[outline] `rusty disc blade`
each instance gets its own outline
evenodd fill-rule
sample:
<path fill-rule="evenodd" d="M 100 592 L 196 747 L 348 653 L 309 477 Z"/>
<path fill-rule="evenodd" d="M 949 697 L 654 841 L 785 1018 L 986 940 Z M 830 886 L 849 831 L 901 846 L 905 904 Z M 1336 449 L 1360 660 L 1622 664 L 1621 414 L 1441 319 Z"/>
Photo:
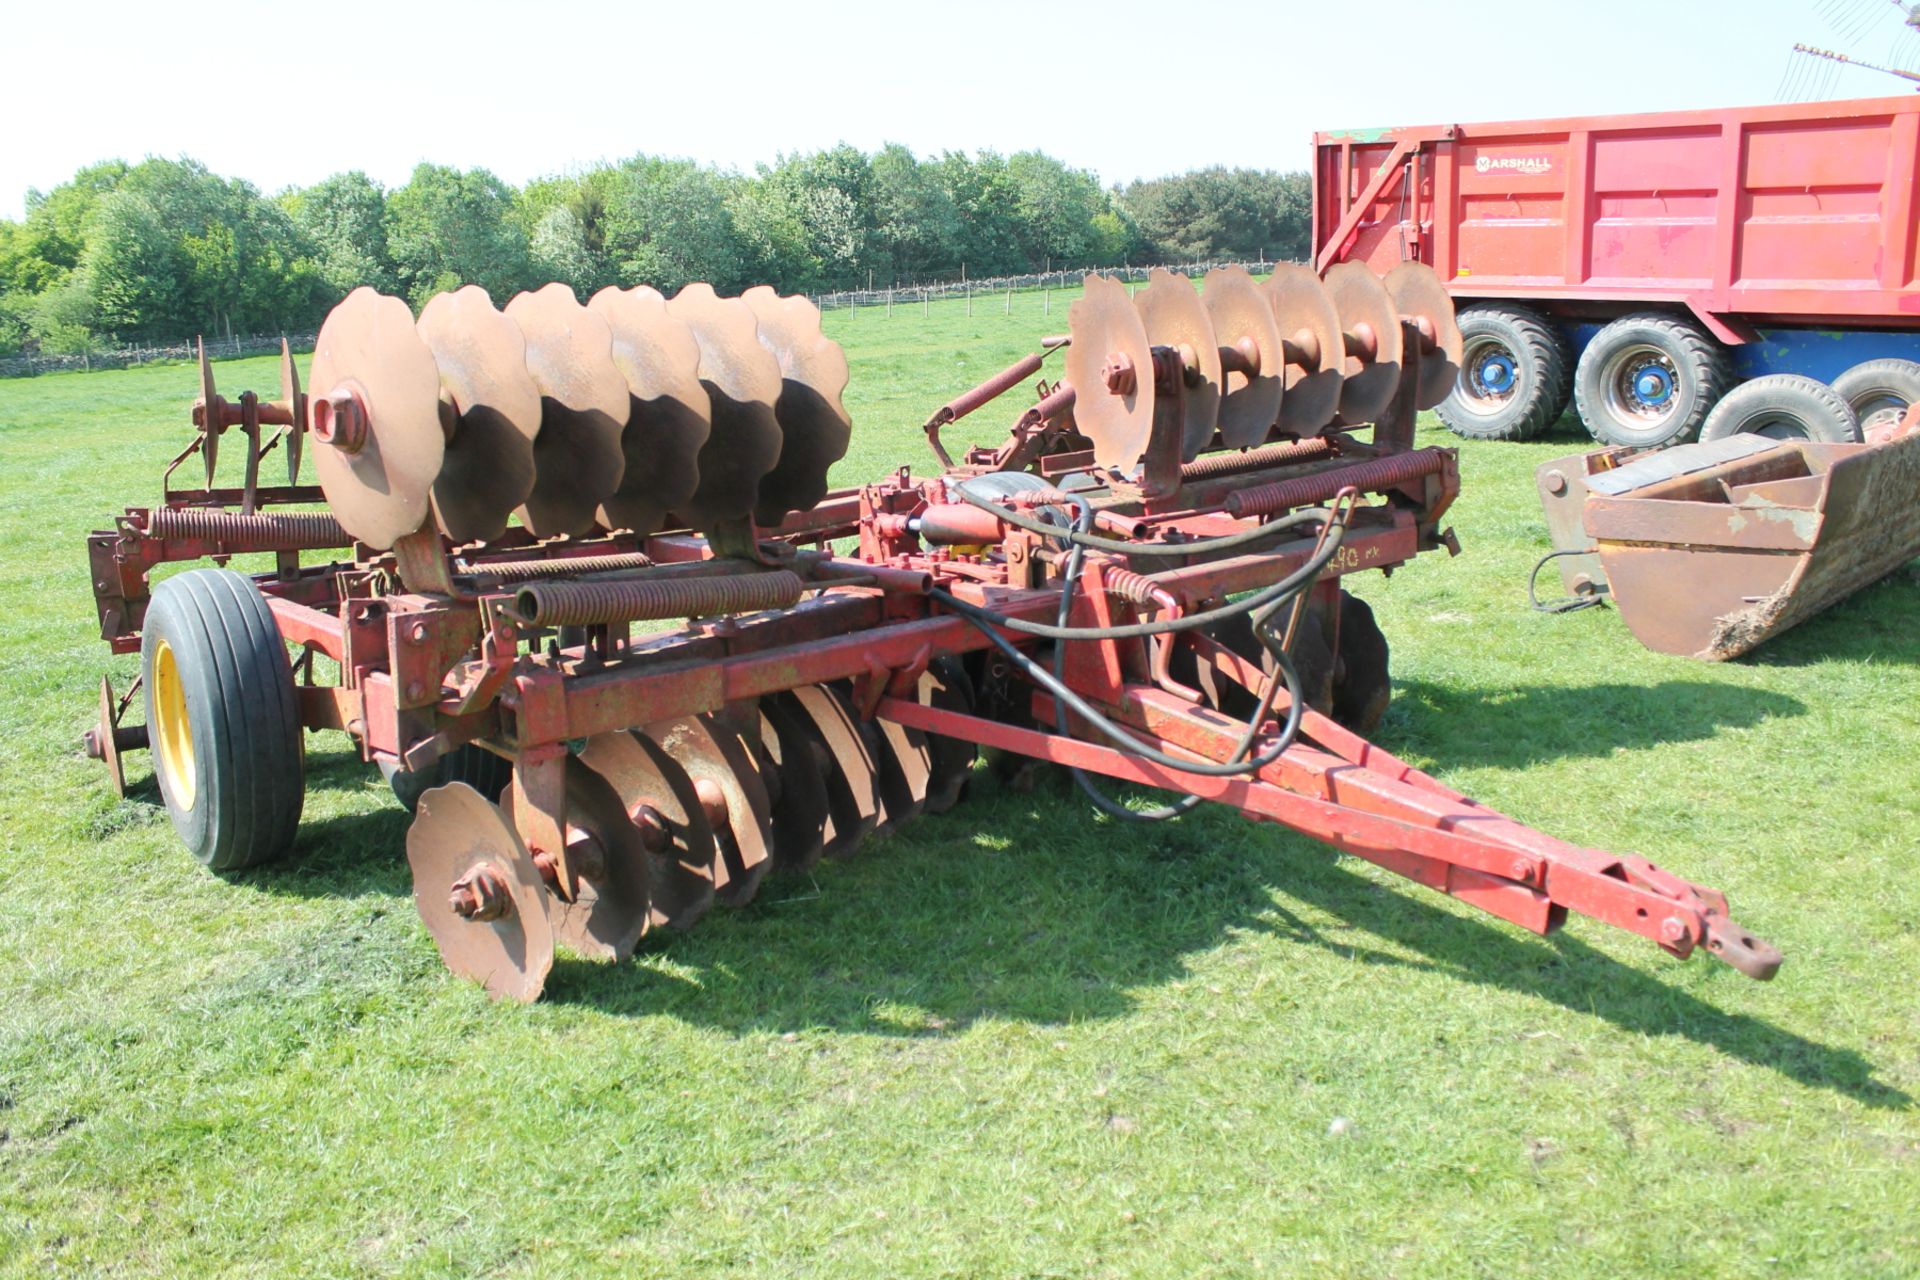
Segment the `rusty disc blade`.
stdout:
<path fill-rule="evenodd" d="M 426 790 L 407 835 L 407 855 L 413 878 L 415 903 L 450 972 L 479 982 L 494 997 L 529 1002 L 539 997 L 552 964 L 554 939 L 547 911 L 548 894 L 529 854 L 499 809 L 463 782 Z M 500 889 L 501 914 L 489 920 L 463 918 L 448 901 L 454 886 L 470 873 L 484 866 Z"/>
<path fill-rule="evenodd" d="M 1261 286 L 1271 304 L 1287 359 L 1279 423 L 1282 434 L 1300 438 L 1315 436 L 1331 423 L 1338 412 L 1346 360 L 1339 314 L 1321 279 L 1305 264 L 1279 263 L 1270 278 Z"/>
<path fill-rule="evenodd" d="M 292 420 L 286 431 L 285 447 L 288 470 L 288 484 L 297 487 L 306 426 L 306 402 L 302 393 L 296 364 L 287 340 L 283 337 L 280 368 L 282 400 L 287 406 Z"/>
<path fill-rule="evenodd" d="M 1428 264 L 1406 260 L 1388 272 L 1383 283 L 1401 316 L 1424 321 L 1434 334 L 1434 351 L 1423 354 L 1419 367 L 1416 408 L 1431 409 L 1443 401 L 1456 385 L 1463 356 L 1463 338 L 1456 319 L 1454 301 L 1436 272 Z"/>
<path fill-rule="evenodd" d="M 619 488 L 601 505 L 600 522 L 611 529 L 625 529 L 644 535 L 660 529 L 668 515 L 685 508 L 699 481 L 698 458 L 711 433 L 712 413 L 709 397 L 699 378 L 700 348 L 688 326 L 668 313 L 665 297 L 647 285 L 628 288 L 605 287 L 591 298 L 587 308 L 605 319 L 611 332 L 613 361 L 627 381 L 630 398 L 629 415 L 622 441 L 626 464 Z"/>
<path fill-rule="evenodd" d="M 1245 448 L 1262 443 L 1275 425 L 1281 412 L 1284 389 L 1281 337 L 1271 305 L 1243 266 L 1215 268 L 1204 279 L 1203 299 L 1220 348 L 1236 350 L 1255 370 L 1252 376 L 1235 372 L 1226 372 L 1218 423 L 1222 443 L 1231 448 Z"/>
<path fill-rule="evenodd" d="M 978 755 L 978 747 L 972 742 L 945 735 L 929 733 L 925 735 L 930 761 L 930 777 L 925 798 L 927 812 L 939 813 L 952 809 L 962 798 Z M 918 700 L 926 705 L 963 714 L 973 714 L 974 706 L 972 683 L 961 663 L 951 656 L 932 660 L 918 682 Z"/>
<path fill-rule="evenodd" d="M 878 827 L 882 818 L 877 763 L 870 741 L 847 703 L 825 686 L 804 686 L 783 695 L 807 727 L 814 749 L 810 758 L 823 782 L 832 823 L 825 851 L 835 858 L 850 857 Z"/>
<path fill-rule="evenodd" d="M 716 896 L 724 904 L 738 906 L 750 901 L 772 863 L 771 802 L 752 747 L 734 728 L 708 713 L 650 724 L 643 731 L 689 775 L 713 828 L 719 855 L 714 874 Z"/>
<path fill-rule="evenodd" d="M 428 517 L 430 489 L 443 464 L 445 439 L 439 416 L 439 375 L 432 356 L 416 332 L 412 313 L 405 302 L 363 286 L 330 311 L 319 333 L 310 366 L 309 420 L 318 421 L 318 403 L 346 397 L 356 403 L 365 420 L 364 438 L 356 451 L 323 440 L 316 440 L 314 465 L 329 507 L 349 535 L 375 549 L 389 549 L 397 539 L 419 530 Z"/>
<path fill-rule="evenodd" d="M 849 687 L 844 681 L 821 687 L 828 690 L 849 722 L 863 735 L 874 767 L 881 818 L 876 830 L 882 834 L 897 829 L 921 814 L 931 778 L 931 760 L 925 734 L 890 721 L 859 719 Z"/>
<path fill-rule="evenodd" d="M 442 469 L 432 488 L 432 508 L 441 531 L 458 543 L 499 538 L 513 512 L 528 500 L 535 484 L 535 441 L 542 419 L 541 395 L 526 365 L 526 341 L 519 326 L 495 307 L 489 294 L 477 285 L 434 296 L 421 312 L 416 327 L 438 366 L 442 393 L 453 420 Z"/>
<path fill-rule="evenodd" d="M 99 718 L 94 731 L 101 760 L 108 768 L 112 786 L 116 796 L 124 798 L 126 793 L 124 763 L 116 736 L 116 721 L 117 700 L 112 689 L 110 677 L 102 675 L 99 692 Z"/>
<path fill-rule="evenodd" d="M 611 333 L 605 320 L 581 305 L 569 286 L 555 281 L 536 291 L 520 293 L 509 301 L 504 311 L 526 338 L 526 367 L 541 398 L 541 424 L 534 441 L 535 480 L 530 494 L 518 513 L 523 523 L 539 537 L 584 534 L 593 528 L 600 505 L 620 487 L 625 466 L 622 438 L 631 401 L 626 381 L 613 361 Z"/>
<path fill-rule="evenodd" d="M 759 484 L 754 518 L 764 526 L 777 526 L 789 512 L 812 510 L 828 492 L 828 469 L 846 454 L 852 424 L 842 399 L 849 377 L 848 361 L 840 344 L 824 336 L 819 309 L 805 296 L 781 297 L 771 286 L 750 287 L 740 298 L 754 314 L 761 343 L 777 358 L 783 382 L 774 408 L 783 439 L 778 462 Z"/>
<path fill-rule="evenodd" d="M 1179 350 L 1186 379 L 1182 458 L 1191 461 L 1211 440 L 1218 423 L 1223 383 L 1217 340 L 1207 311 L 1190 278 L 1157 268 L 1150 272 L 1148 287 L 1133 297 L 1150 345 L 1171 347 Z"/>
<path fill-rule="evenodd" d="M 659 821 L 658 847 L 648 851 L 651 923 L 679 930 L 688 929 L 708 910 L 715 898 L 714 871 L 718 853 L 714 835 L 691 778 L 664 751 L 643 735 L 618 730 L 589 739 L 578 756 L 579 762 L 605 780 L 613 789 L 630 824 Z"/>
<path fill-rule="evenodd" d="M 557 942 L 585 959 L 621 962 L 628 958 L 651 924 L 648 855 L 639 830 L 629 818 L 617 792 L 606 779 L 576 758 L 568 759 L 565 770 L 566 832 L 577 878 L 576 898 L 569 903 L 550 891 L 548 910 Z M 513 789 L 509 788 L 500 801 L 502 816 L 511 825 L 514 821 Z"/>
<path fill-rule="evenodd" d="M 203 338 L 196 338 L 196 351 L 201 384 L 202 428 L 201 446 L 207 489 L 214 488 L 219 437 L 223 429 L 217 412 L 219 403 L 210 361 L 206 353 Z"/>
<path fill-rule="evenodd" d="M 1074 416 L 1076 430 L 1092 444 L 1096 464 L 1128 472 L 1138 464 L 1149 443 L 1153 423 L 1155 391 L 1151 351 L 1145 329 L 1124 288 L 1117 280 L 1089 273 L 1085 278 L 1083 296 L 1070 305 L 1068 316 L 1071 344 L 1067 351 L 1065 379 L 1075 389 Z"/>
<path fill-rule="evenodd" d="M 1403 339 L 1395 305 L 1377 276 L 1363 263 L 1347 262 L 1334 265 L 1326 274 L 1324 283 L 1340 317 L 1343 334 L 1374 345 L 1372 357 L 1349 354 L 1345 360 L 1339 412 L 1344 423 L 1355 426 L 1376 421 L 1386 411 L 1398 388 Z"/>
<path fill-rule="evenodd" d="M 771 796 L 774 862 L 783 870 L 807 871 L 823 856 L 832 825 L 827 792 L 812 736 L 803 718 L 779 695 L 760 698 L 760 751 Z"/>
<path fill-rule="evenodd" d="M 720 299 L 705 282 L 687 285 L 667 303 L 668 313 L 688 325 L 699 347 L 699 380 L 710 398 L 711 432 L 698 457 L 698 486 L 679 513 L 701 531 L 748 517 L 755 509 L 760 482 L 775 467 L 782 450 L 782 435 L 775 408 L 783 384 L 778 361 L 760 342 L 753 311 L 738 299 Z"/>

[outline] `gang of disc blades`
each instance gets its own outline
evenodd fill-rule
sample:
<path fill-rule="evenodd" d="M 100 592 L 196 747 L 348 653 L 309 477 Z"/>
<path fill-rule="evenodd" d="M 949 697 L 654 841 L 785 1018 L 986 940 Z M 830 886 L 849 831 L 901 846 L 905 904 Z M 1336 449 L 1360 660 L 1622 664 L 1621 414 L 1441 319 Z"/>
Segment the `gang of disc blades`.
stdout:
<path fill-rule="evenodd" d="M 1400 316 L 1424 320 L 1434 333 L 1434 351 L 1421 355 L 1415 399 L 1417 409 L 1431 409 L 1443 401 L 1456 386 L 1463 357 L 1464 340 L 1457 322 L 1453 300 L 1437 273 L 1424 262 L 1404 261 L 1390 270 L 1382 281 Z"/>
<path fill-rule="evenodd" d="M 598 857 L 590 862 L 573 864 L 577 880 L 575 901 L 567 902 L 549 889 L 548 911 L 557 942 L 585 959 L 624 962 L 651 925 L 649 858 L 640 832 L 628 816 L 617 792 L 607 779 L 574 757 L 565 762 L 566 835 L 570 842 L 583 833 L 597 845 Z M 513 791 L 510 787 L 499 802 L 503 817 L 510 825 L 514 823 Z"/>
<path fill-rule="evenodd" d="M 1246 448 L 1262 443 L 1276 424 L 1281 411 L 1284 388 L 1284 362 L 1279 331 L 1270 302 L 1242 266 L 1212 269 L 1204 278 L 1202 298 L 1220 347 L 1236 349 L 1257 366 L 1254 375 L 1226 372 L 1217 426 L 1223 444 L 1230 448 Z"/>
<path fill-rule="evenodd" d="M 760 481 L 775 467 L 782 449 L 782 435 L 775 409 L 783 383 L 777 359 L 760 342 L 754 312 L 738 299 L 720 299 L 707 283 L 688 284 L 666 304 L 669 313 L 689 327 L 699 347 L 699 378 L 710 399 L 711 432 L 698 457 L 698 482 L 694 493 L 678 513 L 702 531 L 750 517 L 756 505 Z"/>
<path fill-rule="evenodd" d="M 1185 418 L 1182 436 L 1182 460 L 1191 461 L 1208 445 L 1218 424 L 1223 378 L 1216 337 L 1206 309 L 1190 278 L 1157 267 L 1150 272 L 1148 286 L 1133 297 L 1150 345 L 1176 348 L 1180 353 L 1187 383 L 1184 399 Z"/>
<path fill-rule="evenodd" d="M 513 512 L 527 501 L 535 485 L 535 441 L 543 416 L 541 394 L 527 368 L 525 339 L 519 325 L 496 308 L 487 292 L 474 284 L 432 297 L 421 312 L 416 327 L 439 369 L 442 395 L 452 420 L 441 471 L 432 488 L 432 506 L 439 529 L 456 543 L 498 539 Z"/>
<path fill-rule="evenodd" d="M 554 937 L 547 911 L 548 893 L 523 843 L 497 807 L 463 782 L 428 789 L 421 797 L 407 836 L 407 855 L 413 878 L 415 903 L 450 972 L 480 983 L 493 997 L 529 1002 L 539 997 L 553 960 Z M 495 869 L 505 890 L 507 909 L 497 919 L 468 920 L 455 912 L 448 899 L 454 884 L 483 862 Z"/>
<path fill-rule="evenodd" d="M 316 438 L 312 460 L 329 507 L 347 533 L 376 550 L 389 549 L 399 538 L 418 531 L 428 518 L 430 492 L 444 459 L 445 437 L 439 414 L 439 374 L 431 353 L 416 331 L 412 312 L 405 302 L 364 286 L 356 289 L 329 313 L 319 332 L 310 366 L 309 425 L 326 412 L 337 423 L 344 418 L 320 402 L 349 397 L 364 416 L 364 438 L 353 452 Z"/>
<path fill-rule="evenodd" d="M 535 478 L 531 493 L 517 514 L 535 536 L 578 535 L 592 530 L 601 504 L 620 488 L 625 465 L 622 437 L 631 403 L 627 381 L 613 362 L 611 334 L 605 319 L 582 306 L 568 285 L 555 281 L 534 292 L 522 292 L 509 301 L 504 311 L 526 337 L 526 366 L 541 397 L 541 426 L 534 440 Z"/>
<path fill-rule="evenodd" d="M 751 746 L 737 733 L 710 714 L 698 714 L 647 725 L 643 732 L 685 771 L 704 800 L 718 802 L 708 808 L 719 853 L 714 876 L 716 896 L 721 902 L 738 907 L 751 900 L 772 862 L 771 802 Z"/>
<path fill-rule="evenodd" d="M 624 730 L 601 734 L 587 740 L 576 759 L 611 785 L 631 823 L 646 809 L 657 815 L 665 835 L 660 848 L 648 852 L 651 923 L 682 931 L 689 929 L 715 901 L 714 869 L 718 858 L 716 840 L 691 778 L 662 749 L 644 735 Z"/>
<path fill-rule="evenodd" d="M 712 411 L 709 396 L 699 377 L 700 347 L 688 326 L 668 312 L 665 298 L 654 288 L 638 286 L 629 289 L 603 288 L 590 299 L 587 308 L 605 319 L 611 332 L 613 361 L 627 381 L 630 396 L 629 417 L 622 439 L 625 465 L 620 487 L 603 503 L 599 519 L 604 526 L 645 535 L 660 529 L 668 514 L 684 510 L 699 482 L 698 458 L 711 433 Z"/>
<path fill-rule="evenodd" d="M 1377 276 L 1364 264 L 1349 261 L 1330 267 L 1323 281 L 1340 317 L 1343 334 L 1371 333 L 1376 343 L 1373 357 L 1347 355 L 1339 410 L 1341 419 L 1349 426 L 1375 422 L 1386 411 L 1398 389 L 1403 340 L 1397 307 Z"/>
<path fill-rule="evenodd" d="M 1339 314 L 1320 278 L 1304 263 L 1277 264 L 1272 275 L 1260 286 L 1272 307 L 1283 344 L 1313 357 L 1305 363 L 1287 362 L 1279 421 L 1281 434 L 1301 439 L 1319 434 L 1337 416 L 1346 360 Z"/>
<path fill-rule="evenodd" d="M 755 518 L 762 526 L 777 526 L 789 512 L 812 510 L 828 492 L 828 469 L 846 454 L 852 425 L 842 398 L 849 379 L 848 361 L 841 346 L 823 334 L 819 309 L 805 296 L 780 296 L 771 286 L 750 287 L 740 298 L 754 314 L 761 343 L 776 357 L 783 380 L 774 410 L 784 440 L 777 463 L 758 485 Z"/>
<path fill-rule="evenodd" d="M 1154 412 L 1155 384 L 1151 351 L 1144 327 L 1124 287 L 1116 280 L 1091 273 L 1085 277 L 1083 295 L 1069 306 L 1068 321 L 1071 342 L 1066 355 L 1065 379 L 1075 390 L 1073 415 L 1076 430 L 1092 444 L 1096 465 L 1128 473 L 1136 467 L 1150 442 Z"/>
<path fill-rule="evenodd" d="M 803 686 L 779 696 L 806 724 L 818 748 L 815 758 L 824 782 L 832 823 L 825 853 L 836 858 L 850 857 L 879 826 L 881 815 L 877 763 L 868 738 L 853 715 L 851 706 L 825 686 Z"/>

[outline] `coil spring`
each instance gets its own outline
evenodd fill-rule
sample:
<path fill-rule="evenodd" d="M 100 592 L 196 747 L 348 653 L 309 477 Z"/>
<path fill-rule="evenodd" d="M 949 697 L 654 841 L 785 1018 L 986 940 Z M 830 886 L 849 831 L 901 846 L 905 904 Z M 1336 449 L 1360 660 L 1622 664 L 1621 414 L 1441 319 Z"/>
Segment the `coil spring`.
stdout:
<path fill-rule="evenodd" d="M 527 624 L 542 626 L 578 626 L 627 621 L 682 618 L 789 608 L 799 602 L 805 582 L 789 569 L 761 573 L 650 580 L 564 583 L 533 582 L 516 592 L 514 607 Z"/>
<path fill-rule="evenodd" d="M 1144 606 L 1150 603 L 1157 584 L 1144 574 L 1125 568 L 1108 568 L 1103 571 L 1103 582 L 1106 592 L 1138 606 Z"/>
<path fill-rule="evenodd" d="M 1272 515 L 1282 511 L 1325 503 L 1347 486 L 1365 492 L 1396 486 L 1439 473 L 1452 458 L 1448 450 L 1430 448 L 1371 460 L 1346 467 L 1291 479 L 1230 494 L 1225 503 L 1226 512 L 1235 517 Z"/>
<path fill-rule="evenodd" d="M 285 551 L 349 547 L 354 541 L 331 514 L 307 512 L 245 515 L 233 512 L 191 508 L 160 508 L 149 513 L 148 533 L 157 538 L 245 544 L 248 548 L 266 551 Z"/>
<path fill-rule="evenodd" d="M 1183 465 L 1180 472 L 1183 480 L 1203 480 L 1231 474 L 1323 458 L 1331 455 L 1333 448 L 1332 441 L 1323 436 L 1275 444 L 1242 453 L 1222 453 L 1212 454 Z"/>
<path fill-rule="evenodd" d="M 629 570 L 652 567 L 653 561 L 650 557 L 638 552 L 608 555 L 535 559 L 481 563 L 468 566 L 463 575 L 504 583 L 546 578 L 557 578 Z"/>

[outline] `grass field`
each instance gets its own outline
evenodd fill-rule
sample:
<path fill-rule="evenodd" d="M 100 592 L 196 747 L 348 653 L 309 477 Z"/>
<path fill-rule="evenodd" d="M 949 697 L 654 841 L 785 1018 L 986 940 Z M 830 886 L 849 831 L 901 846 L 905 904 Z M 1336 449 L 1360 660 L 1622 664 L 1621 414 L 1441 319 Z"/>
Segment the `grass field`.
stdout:
<path fill-rule="evenodd" d="M 1305 840 L 1216 811 L 1144 830 L 1100 820 L 1057 782 L 1017 795 L 980 776 L 971 801 L 659 946 L 618 970 L 560 959 L 540 1005 L 500 1006 L 444 972 L 411 904 L 402 810 L 336 734 L 311 738 L 306 823 L 290 863 L 225 881 L 200 870 L 175 842 L 140 759 L 125 803 L 77 749 L 101 670 L 133 674 L 95 639 L 82 538 L 124 503 L 156 498 L 160 467 L 185 438 L 192 371 L 152 368 L 0 384 L 0 1270 L 7 1274 L 1065 1276 L 1888 1276 L 1920 1274 L 1920 575 L 1911 567 L 1737 664 L 1713 667 L 1643 652 L 1611 610 L 1548 618 L 1526 610 L 1523 575 L 1544 546 L 1529 474 L 1577 440 L 1463 447 L 1462 555 L 1356 581 L 1393 642 L 1397 697 L 1379 739 L 1456 786 L 1565 839 L 1640 853 L 1730 894 L 1738 918 L 1789 956 L 1771 986 L 1582 921 L 1543 941 Z M 838 481 L 927 461 L 917 425 L 934 406 L 1066 324 L 1059 294 L 1013 300 L 828 317 L 852 357 L 856 442 Z M 272 360 L 221 366 L 224 390 L 275 385 Z"/>

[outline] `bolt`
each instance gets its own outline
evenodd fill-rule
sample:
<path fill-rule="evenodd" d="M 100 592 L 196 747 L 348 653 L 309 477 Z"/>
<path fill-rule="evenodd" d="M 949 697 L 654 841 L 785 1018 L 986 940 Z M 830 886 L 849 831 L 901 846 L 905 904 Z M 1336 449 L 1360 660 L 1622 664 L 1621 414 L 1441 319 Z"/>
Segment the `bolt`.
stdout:
<path fill-rule="evenodd" d="M 1549 493 L 1556 496 L 1564 494 L 1567 489 L 1567 479 L 1561 471 L 1556 469 L 1548 472 L 1546 476 L 1546 486 Z"/>
<path fill-rule="evenodd" d="M 423 682 L 418 680 L 409 681 L 405 688 L 406 699 L 410 702 L 418 702 L 425 698 L 427 689 Z"/>
<path fill-rule="evenodd" d="M 1123 396 L 1133 395 L 1137 388 L 1137 374 L 1130 356 L 1123 352 L 1115 352 L 1110 354 L 1102 369 L 1102 377 L 1108 390 L 1114 395 Z"/>
<path fill-rule="evenodd" d="M 478 923 L 500 919 L 512 911 L 512 901 L 503 873 L 492 862 L 482 862 L 472 867 L 451 886 L 448 899 L 450 910 L 464 919 Z"/>
<path fill-rule="evenodd" d="M 569 826 L 567 830 L 567 852 L 570 865 L 576 877 L 595 882 L 605 881 L 607 872 L 607 861 L 604 847 L 597 836 L 592 832 L 576 826 Z"/>
<path fill-rule="evenodd" d="M 358 453 L 365 443 L 367 432 L 367 415 L 364 403 L 351 387 L 343 384 L 323 397 L 314 398 L 310 405 L 310 431 L 317 442 L 329 445 L 346 454 Z"/>
<path fill-rule="evenodd" d="M 83 739 L 86 754 L 90 758 L 97 760 L 103 760 L 105 755 L 100 727 L 96 726 L 85 731 Z"/>
<path fill-rule="evenodd" d="M 709 778 L 701 778 L 694 781 L 696 794 L 711 825 L 717 828 L 725 826 L 729 820 L 729 810 L 726 796 L 718 783 Z"/>
<path fill-rule="evenodd" d="M 1679 916 L 1669 916 L 1661 923 L 1661 935 L 1663 940 L 1669 944 L 1678 945 L 1687 939 L 1689 932 L 1686 924 Z"/>
<path fill-rule="evenodd" d="M 1509 876 L 1516 881 L 1531 882 L 1535 873 L 1535 867 L 1532 860 L 1523 856 L 1516 856 L 1513 860 Z"/>
<path fill-rule="evenodd" d="M 640 834 L 643 845 L 648 852 L 656 854 L 665 852 L 671 844 L 671 833 L 662 814 L 650 803 L 643 801 L 633 807 L 630 817 Z"/>

